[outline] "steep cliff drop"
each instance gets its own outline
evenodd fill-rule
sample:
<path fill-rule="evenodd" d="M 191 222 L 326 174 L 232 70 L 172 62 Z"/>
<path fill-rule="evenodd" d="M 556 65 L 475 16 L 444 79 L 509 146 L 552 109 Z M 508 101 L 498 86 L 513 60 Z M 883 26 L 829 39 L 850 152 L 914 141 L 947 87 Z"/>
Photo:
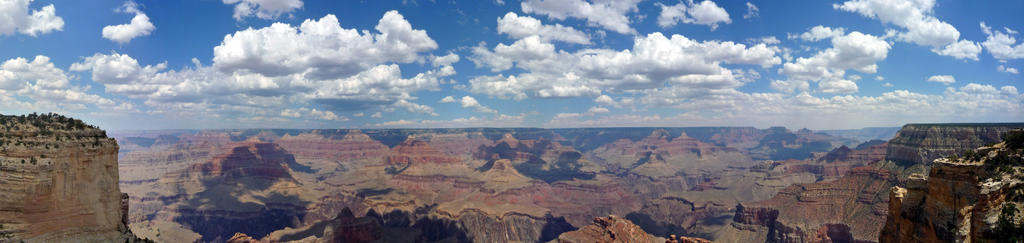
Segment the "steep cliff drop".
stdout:
<path fill-rule="evenodd" d="M 118 186 L 118 146 L 115 140 L 107 137 L 106 132 L 75 119 L 53 114 L 33 114 L 25 116 L 0 116 L 0 242 L 69 242 L 132 242 L 140 240 L 126 227 L 127 194 L 122 194 Z"/>
<path fill-rule="evenodd" d="M 920 174 L 912 175 L 904 187 L 893 187 L 890 193 L 889 213 L 879 238 L 881 242 L 1024 242 L 1021 212 L 1024 207 L 1024 160 L 1021 156 L 1024 148 L 1024 131 L 1017 130 L 1005 134 L 1005 142 L 965 152 L 958 156 L 936 159 L 926 177 Z"/>

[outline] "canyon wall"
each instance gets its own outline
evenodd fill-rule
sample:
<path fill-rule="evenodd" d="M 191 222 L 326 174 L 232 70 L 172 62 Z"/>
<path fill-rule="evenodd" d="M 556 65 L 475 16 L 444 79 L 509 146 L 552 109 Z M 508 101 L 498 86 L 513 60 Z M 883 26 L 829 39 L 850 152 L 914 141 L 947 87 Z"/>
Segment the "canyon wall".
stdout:
<path fill-rule="evenodd" d="M 1020 213 L 1024 207 L 1024 160 L 1020 157 L 1024 146 L 1024 132 L 1017 131 L 1017 143 L 1004 143 L 983 147 L 956 157 L 936 159 L 927 175 L 920 174 L 912 175 L 904 187 L 892 187 L 890 194 L 889 211 L 885 225 L 879 237 L 879 242 L 1018 242 L 1024 239 L 1024 229 Z"/>
<path fill-rule="evenodd" d="M 0 241 L 53 242 L 77 241 L 82 242 L 123 242 L 137 240 L 126 227 L 127 195 L 121 193 L 118 186 L 118 145 L 115 140 L 107 137 L 104 131 L 71 118 L 51 114 L 39 115 L 33 114 L 26 116 L 0 116 L 0 231 L 5 239 Z"/>
<path fill-rule="evenodd" d="M 958 154 L 966 150 L 971 150 L 986 145 L 1001 141 L 1001 135 L 1015 128 L 1024 128 L 1024 123 L 993 123 L 991 124 L 906 124 L 889 143 L 886 159 L 903 164 L 931 164 L 933 160 L 953 154 Z"/>

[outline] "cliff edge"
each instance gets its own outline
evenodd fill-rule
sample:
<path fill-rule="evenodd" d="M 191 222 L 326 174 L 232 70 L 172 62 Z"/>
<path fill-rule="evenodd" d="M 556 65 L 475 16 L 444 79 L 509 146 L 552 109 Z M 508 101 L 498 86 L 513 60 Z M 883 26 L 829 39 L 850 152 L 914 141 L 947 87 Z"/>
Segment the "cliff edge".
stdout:
<path fill-rule="evenodd" d="M 1017 242 L 1024 240 L 1024 230 L 1021 211 L 1024 207 L 1024 160 L 1021 156 L 1024 149 L 1024 130 L 1015 130 L 1004 134 L 1004 142 L 967 151 L 961 154 L 935 160 L 927 176 L 920 174 L 911 175 L 905 187 L 893 187 L 890 193 L 889 213 L 879 238 L 880 242 Z"/>
<path fill-rule="evenodd" d="M 106 132 L 78 120 L 54 114 L 33 114 L 20 116 L 0 116 L 0 242 L 66 242 L 70 241 L 87 242 L 128 242 L 137 240 L 126 225 L 127 195 L 120 192 L 118 184 L 118 146 L 115 140 L 107 137 Z"/>

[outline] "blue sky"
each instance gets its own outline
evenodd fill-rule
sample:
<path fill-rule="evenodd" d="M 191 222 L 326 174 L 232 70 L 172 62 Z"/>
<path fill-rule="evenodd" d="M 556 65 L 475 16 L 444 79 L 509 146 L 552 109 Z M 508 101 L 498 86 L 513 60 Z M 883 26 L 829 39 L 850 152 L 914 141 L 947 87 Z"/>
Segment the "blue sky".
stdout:
<path fill-rule="evenodd" d="M 1021 1 L 867 0 L 835 1 L 597 1 L 577 0 L 477 1 L 319 1 L 305 0 L 73 1 L 17 0 L 0 2 L 0 113 L 54 112 L 79 117 L 109 130 L 188 128 L 370 128 L 419 127 L 787 126 L 791 128 L 840 129 L 928 122 L 995 122 L 1024 121 L 1024 96 L 1020 69 L 1024 69 Z"/>

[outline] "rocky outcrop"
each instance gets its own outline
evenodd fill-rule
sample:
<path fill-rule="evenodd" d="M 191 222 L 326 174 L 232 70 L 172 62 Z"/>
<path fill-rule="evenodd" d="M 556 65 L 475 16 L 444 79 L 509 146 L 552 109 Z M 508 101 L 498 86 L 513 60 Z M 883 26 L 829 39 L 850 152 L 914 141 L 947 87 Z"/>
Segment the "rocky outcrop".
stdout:
<path fill-rule="evenodd" d="M 629 220 L 613 215 L 610 216 L 594 218 L 592 224 L 583 227 L 577 230 L 563 233 L 548 243 L 577 243 L 606 242 L 634 242 L 641 243 L 645 242 L 658 243 L 710 243 L 711 241 L 699 238 L 689 237 L 676 237 L 676 235 L 671 235 L 668 239 L 654 236 L 649 234 Z"/>
<path fill-rule="evenodd" d="M 1018 145 L 1003 143 L 966 153 L 961 157 L 943 158 L 935 160 L 927 176 L 921 175 L 911 176 L 905 187 L 893 187 L 890 193 L 889 213 L 884 227 L 879 237 L 880 242 L 952 242 L 1019 241 L 1024 239 L 1024 230 L 1019 213 L 1024 206 L 1024 161 L 1020 147 L 1024 147 L 1024 132 L 1017 131 Z"/>
<path fill-rule="evenodd" d="M 613 242 L 636 242 L 641 243 L 645 242 L 654 243 L 666 242 L 663 238 L 659 238 L 649 234 L 639 227 L 628 220 L 617 216 L 611 216 L 594 218 L 593 223 L 577 230 L 564 233 L 552 242 L 565 243 Z"/>
<path fill-rule="evenodd" d="M 769 200 L 737 206 L 733 225 L 740 229 L 745 229 L 767 234 L 769 242 L 814 242 L 825 238 L 835 240 L 839 238 L 862 241 L 873 241 L 879 233 L 887 211 L 887 189 L 896 183 L 896 179 L 888 170 L 871 166 L 855 168 L 838 180 L 808 184 L 793 185 L 781 191 Z"/>
<path fill-rule="evenodd" d="M 116 141 L 107 137 L 104 131 L 71 118 L 51 114 L 39 115 L 33 114 L 26 116 L 0 116 L 0 227 L 1 241 L 54 242 L 78 241 L 85 242 L 121 242 L 138 240 L 126 226 L 126 196 L 121 193 L 118 187 L 117 157 L 118 147 Z"/>
<path fill-rule="evenodd" d="M 1024 127 L 1024 123 L 995 123 L 991 124 L 906 124 L 889 143 L 885 159 L 899 163 L 910 164 L 930 164 L 933 160 L 976 148 L 1001 141 L 1003 134 L 1012 129 Z"/>

